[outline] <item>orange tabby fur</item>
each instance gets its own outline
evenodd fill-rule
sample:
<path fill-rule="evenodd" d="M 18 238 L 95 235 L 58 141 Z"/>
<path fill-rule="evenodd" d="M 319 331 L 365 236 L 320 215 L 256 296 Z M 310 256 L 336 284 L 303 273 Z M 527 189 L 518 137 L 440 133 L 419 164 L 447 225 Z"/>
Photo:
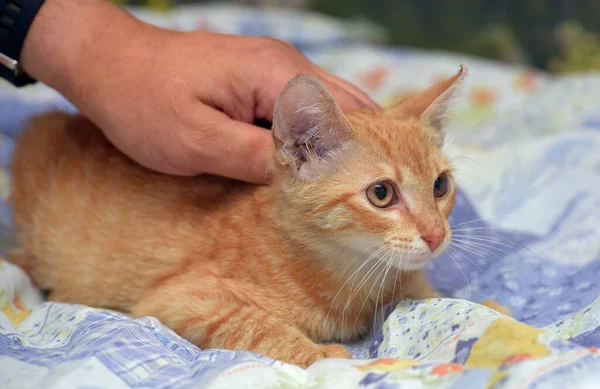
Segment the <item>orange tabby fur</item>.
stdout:
<path fill-rule="evenodd" d="M 274 178 L 269 186 L 254 186 L 210 175 L 192 178 L 171 177 L 149 171 L 126 158 L 86 118 L 56 112 L 35 118 L 21 137 L 14 155 L 12 198 L 15 220 L 23 248 L 12 254 L 12 260 L 26 269 L 39 287 L 51 290 L 50 300 L 116 309 L 137 316 L 155 316 L 183 337 L 203 348 L 250 350 L 304 367 L 324 357 L 350 357 L 342 345 L 318 343 L 353 339 L 364 333 L 380 299 L 386 304 L 396 297 L 428 298 L 438 296 L 420 270 L 433 255 L 419 239 L 437 228 L 445 232 L 444 249 L 450 237 L 447 219 L 454 202 L 454 184 L 449 195 L 436 201 L 432 194 L 433 181 L 451 166 L 439 147 L 438 119 L 447 93 L 463 73 L 456 75 L 386 113 L 363 111 L 342 114 L 316 82 L 306 78 L 295 79 L 282 94 L 297 93 L 292 99 L 279 98 L 274 125 Z M 312 112 L 336 134 L 343 146 L 330 154 L 327 164 L 318 160 L 317 149 L 304 160 L 291 161 L 289 133 L 277 128 L 300 116 L 303 109 Z M 364 196 L 367 185 L 385 178 L 398 185 L 403 202 L 386 210 L 373 207 Z M 365 274 L 385 254 L 393 271 Z M 289 108 L 296 98 L 308 105 Z M 358 269 L 370 255 L 372 264 Z M 361 279 L 367 280 L 353 297 Z M 387 249 L 377 256 L 377 247 Z"/>

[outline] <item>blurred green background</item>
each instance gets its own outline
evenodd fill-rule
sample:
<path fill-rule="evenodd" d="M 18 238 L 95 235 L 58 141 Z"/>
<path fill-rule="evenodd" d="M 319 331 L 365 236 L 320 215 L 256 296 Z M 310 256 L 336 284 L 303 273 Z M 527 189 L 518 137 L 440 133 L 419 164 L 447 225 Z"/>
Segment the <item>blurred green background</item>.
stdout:
<path fill-rule="evenodd" d="M 600 68 L 600 0 L 397 0 L 239 0 L 227 2 L 264 7 L 291 7 L 313 10 L 344 19 L 353 19 L 367 21 L 383 27 L 388 33 L 389 38 L 384 44 L 454 51 L 514 63 L 532 66 L 555 73 L 577 72 Z M 210 3 L 212 1 L 189 0 L 113 0 L 119 4 L 145 5 L 158 10 L 165 10 L 177 4 Z"/>

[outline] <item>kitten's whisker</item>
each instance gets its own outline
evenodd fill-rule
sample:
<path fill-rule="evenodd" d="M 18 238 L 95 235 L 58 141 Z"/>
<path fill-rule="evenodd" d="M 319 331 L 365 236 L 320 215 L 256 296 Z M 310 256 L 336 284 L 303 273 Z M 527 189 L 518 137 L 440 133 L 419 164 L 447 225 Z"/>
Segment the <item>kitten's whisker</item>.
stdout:
<path fill-rule="evenodd" d="M 361 290 L 364 286 L 364 285 L 383 263 L 385 263 L 387 256 L 391 250 L 391 248 L 389 251 L 384 254 L 379 258 L 377 263 L 373 266 L 371 268 L 363 277 L 360 282 L 351 295 L 350 299 L 353 299 Z"/>
<path fill-rule="evenodd" d="M 462 241 L 458 241 L 458 247 L 465 249 L 470 248 L 470 249 L 483 254 L 484 253 L 488 253 L 486 254 L 492 255 L 501 260 L 504 260 L 503 256 L 507 254 L 506 252 L 501 251 L 498 253 L 484 246 L 480 246 L 471 242 Z M 503 255 L 502 258 L 500 255 Z"/>
<path fill-rule="evenodd" d="M 490 235 L 486 235 L 464 234 L 465 233 L 458 234 L 454 234 L 454 231 L 452 237 L 457 236 L 455 237 L 466 238 L 479 238 L 480 241 L 484 238 L 497 238 L 505 241 L 514 245 L 514 248 L 518 248 L 526 250 L 530 252 L 530 254 L 534 252 L 528 247 L 503 236 L 498 234 L 490 233 Z M 493 241 L 499 243 L 501 242 Z"/>
<path fill-rule="evenodd" d="M 374 316 L 374 327 L 376 330 L 377 326 L 377 317 L 379 316 L 377 313 L 377 302 L 379 299 L 379 295 L 381 291 L 381 304 L 380 309 L 383 309 L 384 307 L 385 288 L 384 287 L 387 282 L 387 277 L 390 270 L 393 264 L 393 261 L 395 257 L 395 252 L 392 252 L 392 254 L 388 262 L 388 266 L 387 266 L 385 275 L 384 275 L 380 286 L 378 290 L 377 299 L 375 307 Z M 382 320 L 383 322 L 383 318 L 382 316 Z"/>
<path fill-rule="evenodd" d="M 403 270 L 404 274 L 407 272 L 408 268 L 408 264 L 407 262 L 403 262 Z M 404 298 L 403 295 L 402 289 L 401 290 L 401 297 Z M 401 285 L 401 289 L 403 285 L 402 281 L 401 280 L 401 284 L 400 287 Z M 406 278 L 405 276 L 405 280 L 406 282 Z"/>
<path fill-rule="evenodd" d="M 454 236 L 453 234 L 453 238 L 455 238 L 458 240 L 466 240 L 473 241 L 473 243 L 483 242 L 479 244 L 483 244 L 486 243 L 494 244 L 505 247 L 515 249 L 519 249 L 521 248 L 515 245 L 511 245 L 500 242 L 490 239 L 481 237 L 465 235 L 458 235 Z M 491 248 L 493 247 L 497 249 L 497 247 L 492 246 L 488 246 Z"/>
<path fill-rule="evenodd" d="M 485 253 L 486 253 L 493 256 L 497 258 L 501 261 L 513 271 L 522 279 L 522 277 L 516 269 L 502 257 L 501 257 L 496 253 L 484 247 L 477 246 L 475 245 L 471 245 L 467 242 L 465 242 L 461 248 L 468 251 L 480 253 L 482 258 L 486 258 L 484 254 Z"/>
<path fill-rule="evenodd" d="M 464 244 L 461 246 L 454 244 L 453 246 L 459 251 L 463 250 L 473 254 L 477 257 L 487 260 L 491 261 L 492 264 L 494 261 L 486 256 L 486 253 L 493 256 L 497 258 L 509 267 L 521 278 L 522 278 L 516 269 L 502 258 L 495 253 L 483 248 L 474 246 L 469 246 L 468 244 Z"/>
<path fill-rule="evenodd" d="M 464 173 L 457 169 L 454 169 L 453 171 L 453 175 L 461 175 L 472 179 L 476 179 L 480 181 L 489 186 L 492 186 L 492 184 L 488 181 L 485 180 L 480 177 L 468 175 L 469 174 Z"/>
<path fill-rule="evenodd" d="M 473 233 L 469 232 L 459 231 L 456 232 L 460 232 L 459 233 L 455 235 L 459 236 L 473 237 L 482 238 L 496 238 L 501 239 L 514 244 L 518 244 L 510 239 L 503 236 L 498 232 L 490 231 L 480 231 L 482 232 L 477 231 Z"/>
<path fill-rule="evenodd" d="M 382 285 L 382 282 L 380 283 L 379 280 L 382 275 L 383 277 L 382 281 L 383 281 L 384 281 L 387 268 L 389 264 L 389 260 L 384 267 L 382 271 L 376 280 L 373 286 L 376 286 L 379 282 L 379 285 Z M 380 287 L 378 287 L 376 296 L 374 300 L 375 304 L 373 320 L 374 324 L 376 320 L 376 313 L 379 300 L 379 295 Z M 360 308 L 364 307 L 365 304 L 368 299 L 367 298 L 364 302 L 363 300 L 363 306 Z M 357 320 L 360 315 L 360 311 L 356 319 Z"/>
<path fill-rule="evenodd" d="M 533 254 L 533 251 L 527 247 L 511 241 L 507 241 L 512 244 L 504 243 L 500 241 L 477 237 L 463 236 L 457 236 L 456 239 L 458 241 L 468 241 L 474 244 L 477 244 L 483 247 L 487 247 L 498 251 L 506 254 L 510 254 L 510 250 L 501 248 L 504 247 L 509 248 L 514 250 L 517 252 L 522 251 L 527 251 Z"/>
<path fill-rule="evenodd" d="M 361 314 L 364 307 L 369 300 L 372 292 L 374 288 L 379 280 L 380 277 L 385 274 L 386 264 L 373 283 L 363 302 L 354 322 L 353 323 L 352 328 L 354 328 Z M 385 258 L 384 256 L 384 264 L 386 260 L 387 262 L 387 254 Z M 375 300 L 376 305 L 377 307 L 377 296 Z M 390 250 L 390 254 L 394 251 Z"/>
<path fill-rule="evenodd" d="M 473 129 L 479 126 L 483 123 L 485 123 L 486 119 L 485 118 L 476 122 L 472 125 L 468 127 L 461 132 L 455 137 L 449 145 L 447 145 L 443 146 L 443 150 L 446 154 L 449 148 L 450 149 L 460 138 L 468 133 L 471 133 Z"/>
<path fill-rule="evenodd" d="M 472 291 L 470 283 L 464 272 L 458 263 L 455 259 L 453 255 L 449 252 L 448 253 L 449 257 L 451 258 L 462 274 L 464 278 L 467 283 L 469 290 L 469 295 L 468 299 L 470 299 L 472 296 Z"/>
<path fill-rule="evenodd" d="M 455 156 L 449 159 L 450 162 L 457 160 L 463 159 L 468 160 L 477 164 L 483 167 L 486 167 L 486 165 L 484 165 L 470 157 L 463 155 L 459 156 Z"/>
<path fill-rule="evenodd" d="M 363 277 L 357 288 L 352 290 L 349 298 L 347 302 L 344 307 L 342 313 L 334 325 L 334 328 L 340 320 L 345 320 L 345 316 L 350 305 L 355 296 L 359 293 L 364 285 L 370 278 L 384 261 L 387 254 L 387 252 L 378 259 L 376 264 L 371 267 L 371 268 Z"/>
<path fill-rule="evenodd" d="M 396 274 L 394 280 L 393 288 L 392 293 L 391 301 L 393 302 L 397 301 L 395 299 L 395 291 L 397 283 L 398 276 L 400 272 L 400 266 L 396 266 L 397 269 Z M 402 260 L 404 258 L 401 258 L 401 262 Z"/>
<path fill-rule="evenodd" d="M 497 218 L 508 216 L 510 214 L 504 214 L 502 215 L 497 215 L 476 219 L 466 222 L 461 223 L 451 226 L 451 229 L 455 229 L 453 228 L 456 227 L 473 223 L 492 219 Z"/>
<path fill-rule="evenodd" d="M 454 232 L 458 232 L 457 234 L 453 232 L 453 235 L 460 236 L 473 236 L 477 238 L 496 238 L 503 239 L 509 242 L 514 243 L 513 241 L 503 236 L 498 232 L 492 231 L 477 231 L 473 232 L 465 231 L 458 231 L 452 231 Z M 482 233 L 487 235 L 481 235 Z"/>
<path fill-rule="evenodd" d="M 340 273 L 341 275 L 345 274 L 347 270 L 352 268 L 355 262 L 361 259 L 361 257 L 364 253 L 370 249 L 379 245 L 383 245 L 383 243 L 377 243 L 375 244 L 370 246 L 366 248 L 358 254 L 353 257 L 350 261 L 346 261 L 348 262 L 344 268 L 344 270 Z"/>
<path fill-rule="evenodd" d="M 372 267 L 369 271 L 363 278 L 357 288 L 353 290 L 349 297 L 347 302 L 344 307 L 343 313 L 338 320 L 341 319 L 345 322 L 351 304 L 353 300 L 361 291 L 364 285 L 368 282 L 371 277 L 376 271 L 385 261 L 384 256 L 378 260 L 377 264 Z M 364 299 L 368 299 L 368 294 Z"/>
<path fill-rule="evenodd" d="M 467 240 L 459 240 L 457 241 L 465 246 L 457 246 L 466 249 L 469 247 L 474 250 L 480 250 L 492 255 L 499 259 L 512 269 L 516 273 L 521 277 L 521 276 L 517 270 L 503 258 L 498 255 L 493 251 L 494 249 L 504 254 L 509 254 L 509 253 L 496 247 L 477 242 L 471 242 Z"/>
<path fill-rule="evenodd" d="M 397 269 L 394 281 L 393 289 L 392 293 L 391 302 L 395 304 L 397 301 L 401 301 L 403 299 L 402 282 L 402 274 L 406 273 L 407 264 L 405 259 L 409 253 L 401 252 L 398 259 L 394 258 L 394 262 L 397 262 Z M 395 295 L 395 289 L 399 282 L 400 296 L 399 300 L 396 300 Z M 397 279 L 400 274 L 400 280 Z"/>
<path fill-rule="evenodd" d="M 359 285 L 354 289 L 350 295 L 350 301 L 348 301 L 348 305 L 350 302 L 360 291 L 363 287 L 364 285 L 377 270 L 381 264 L 383 264 L 389 252 L 389 251 L 384 254 L 379 257 L 381 258 L 378 258 L 377 263 L 370 268 L 363 277 L 359 283 Z"/>
<path fill-rule="evenodd" d="M 382 243 L 378 243 L 383 246 L 377 250 L 368 257 L 359 268 L 355 270 L 355 271 L 345 282 L 340 288 L 332 300 L 326 316 L 328 318 L 334 305 L 337 298 L 347 284 L 351 280 L 353 281 L 352 286 L 353 288 L 354 284 L 355 278 L 359 271 L 365 266 L 382 251 L 387 247 Z M 377 243 L 362 251 L 361 254 L 369 249 L 374 247 L 378 245 Z M 333 329 L 335 329 L 338 323 L 337 320 L 334 324 Z M 345 328 L 342 328 L 342 339 L 344 335 Z M 345 308 L 342 312 L 342 315 L 345 310 Z M 359 254 L 355 259 L 361 255 Z"/>
<path fill-rule="evenodd" d="M 455 229 L 451 227 L 451 229 L 453 232 L 466 231 L 478 230 L 485 229 L 493 230 L 497 230 L 501 231 L 503 229 L 498 227 L 492 226 L 482 226 L 480 227 L 476 227 L 459 229 Z"/>
<path fill-rule="evenodd" d="M 377 289 L 377 294 L 375 298 L 375 304 L 373 321 L 375 326 L 376 326 L 377 313 L 377 309 L 379 302 L 379 295 L 383 285 L 385 282 L 385 278 L 387 274 L 388 269 L 389 271 L 390 260 L 388 260 L 388 261 L 385 267 L 384 266 L 383 276 L 379 286 Z M 375 281 L 379 283 L 379 278 Z M 359 314 L 360 316 L 360 311 Z"/>
<path fill-rule="evenodd" d="M 466 239 L 456 238 L 455 241 L 461 243 L 468 243 L 474 246 L 485 248 L 487 248 L 491 250 L 496 250 L 501 253 L 504 254 L 510 254 L 510 252 L 509 251 L 496 246 L 486 244 L 471 240 Z"/>
<path fill-rule="evenodd" d="M 481 251 L 476 253 L 475 249 L 484 251 L 485 252 L 496 257 L 510 268 L 511 268 L 512 272 L 513 270 L 522 281 L 523 279 L 519 272 L 510 264 L 504 259 L 494 252 L 490 251 L 485 248 L 474 246 L 468 246 L 472 243 L 468 242 L 461 243 L 466 246 L 459 246 L 454 243 L 450 243 L 453 244 L 457 247 L 464 250 L 471 252 L 476 255 L 484 259 L 487 259 L 491 261 L 491 259 L 487 258 Z"/>
<path fill-rule="evenodd" d="M 342 289 L 350 280 L 354 276 L 371 260 L 386 248 L 384 243 L 377 243 L 362 251 L 361 253 L 354 257 L 354 258 L 348 266 L 347 268 L 349 268 L 355 261 L 359 259 L 360 255 L 361 255 L 366 251 L 370 249 L 379 245 L 383 246 L 377 250 L 364 260 L 363 259 L 363 264 L 357 269 L 355 270 L 353 274 L 349 276 L 345 283 L 344 283 L 340 289 L 340 292 Z"/>
<path fill-rule="evenodd" d="M 361 254 L 370 249 L 380 244 L 382 247 L 378 249 L 367 258 L 363 262 L 353 273 L 342 285 L 332 300 L 330 306 L 326 315 L 326 318 L 328 318 L 330 314 L 336 300 L 347 284 L 352 280 L 354 281 L 356 276 L 364 266 L 365 266 L 370 262 L 382 251 L 386 249 L 385 243 L 378 243 L 369 247 L 359 254 L 360 255 L 354 258 L 357 259 Z M 352 283 L 352 288 L 354 285 Z"/>
<path fill-rule="evenodd" d="M 471 263 L 482 273 L 480 274 L 484 274 L 483 270 L 482 270 L 473 258 L 469 258 L 463 253 L 462 253 L 454 247 L 450 246 L 449 245 L 448 249 L 451 250 L 461 257 L 468 260 Z"/>

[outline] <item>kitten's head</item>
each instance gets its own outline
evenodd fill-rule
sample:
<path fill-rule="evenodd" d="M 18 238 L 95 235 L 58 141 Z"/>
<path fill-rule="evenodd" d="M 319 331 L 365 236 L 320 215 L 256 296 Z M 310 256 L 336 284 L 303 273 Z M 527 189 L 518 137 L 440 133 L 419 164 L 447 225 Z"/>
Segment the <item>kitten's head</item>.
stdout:
<path fill-rule="evenodd" d="M 466 72 L 463 66 L 457 74 L 383 112 L 366 111 L 342 112 L 319 81 L 310 77 L 298 77 L 290 81 L 279 97 L 274 111 L 273 134 L 279 179 L 282 184 L 282 203 L 293 213 L 298 233 L 326 247 L 367 254 L 377 252 L 391 256 L 396 253 L 396 265 L 405 270 L 413 270 L 423 267 L 429 259 L 439 255 L 449 245 L 450 231 L 447 219 L 454 205 L 455 187 L 449 162 L 442 150 L 442 122 L 451 96 Z"/>

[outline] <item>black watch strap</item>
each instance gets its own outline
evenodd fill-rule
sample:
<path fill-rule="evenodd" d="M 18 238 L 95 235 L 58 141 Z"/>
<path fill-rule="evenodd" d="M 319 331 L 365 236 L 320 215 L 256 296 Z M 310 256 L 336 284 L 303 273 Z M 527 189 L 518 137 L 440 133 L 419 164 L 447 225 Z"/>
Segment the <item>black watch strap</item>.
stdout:
<path fill-rule="evenodd" d="M 36 81 L 23 72 L 19 65 L 21 53 L 27 34 L 32 23 L 44 0 L 0 0 L 0 77 L 4 78 L 16 86 L 24 86 L 35 82 Z"/>

